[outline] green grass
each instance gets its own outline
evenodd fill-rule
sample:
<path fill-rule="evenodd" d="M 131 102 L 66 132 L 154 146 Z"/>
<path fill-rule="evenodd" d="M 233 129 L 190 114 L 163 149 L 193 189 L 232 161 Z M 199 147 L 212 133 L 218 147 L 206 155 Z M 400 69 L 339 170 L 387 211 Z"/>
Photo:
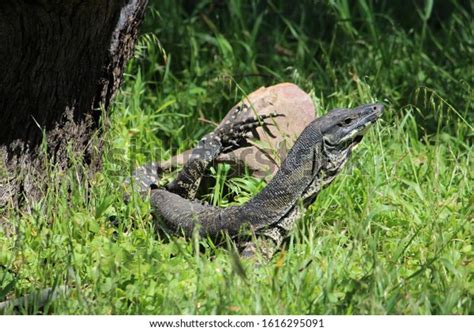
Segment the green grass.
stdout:
<path fill-rule="evenodd" d="M 41 202 L 28 202 L 25 210 L 4 209 L 4 227 L 0 234 L 0 301 L 64 284 L 70 291 L 41 309 L 33 304 L 20 312 L 60 314 L 474 314 L 473 186 L 473 37 L 472 6 L 460 1 L 408 1 L 399 7 L 391 1 L 348 0 L 316 1 L 199 1 L 194 7 L 183 1 L 151 1 L 136 57 L 128 64 L 126 80 L 108 117 L 103 170 L 91 177 L 77 175 L 85 172 L 78 159 L 67 172 L 60 172 L 50 165 L 50 184 Z M 384 117 L 355 152 L 345 170 L 329 188 L 323 191 L 302 219 L 281 252 L 269 263 L 256 268 L 251 262 L 237 259 L 231 244 L 216 247 L 206 239 L 163 238 L 155 234 L 148 204 L 134 195 L 130 204 L 123 203 L 123 181 L 137 165 L 156 159 L 164 159 L 191 146 L 214 126 L 197 121 L 202 116 L 217 123 L 238 100 L 258 87 L 287 81 L 296 83 L 312 96 L 318 116 L 335 107 L 348 107 L 380 99 L 386 106 Z M 229 201 L 222 193 L 222 184 L 238 194 L 238 202 L 244 202 L 263 187 L 263 183 L 248 176 L 225 181 L 226 167 L 216 169 L 219 186 L 210 190 L 210 202 L 225 206 Z"/>

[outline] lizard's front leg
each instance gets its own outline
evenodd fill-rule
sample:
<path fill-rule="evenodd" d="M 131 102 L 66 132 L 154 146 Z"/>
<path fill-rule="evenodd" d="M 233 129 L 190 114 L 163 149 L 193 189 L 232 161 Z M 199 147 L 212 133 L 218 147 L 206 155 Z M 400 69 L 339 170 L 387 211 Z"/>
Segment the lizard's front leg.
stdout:
<path fill-rule="evenodd" d="M 218 136 L 213 132 L 208 134 L 200 140 L 197 146 L 192 152 L 189 160 L 185 164 L 183 168 L 175 179 L 166 186 L 167 191 L 174 193 L 186 199 L 194 199 L 206 170 L 211 162 L 220 154 L 223 149 L 222 141 L 219 135 Z"/>
<path fill-rule="evenodd" d="M 265 230 L 260 234 L 258 234 L 254 240 L 250 241 L 245 241 L 241 243 L 240 248 L 240 253 L 242 257 L 247 258 L 251 258 L 260 253 L 265 259 L 270 260 L 281 245 L 285 237 L 285 236 L 278 227 L 273 227 Z"/>

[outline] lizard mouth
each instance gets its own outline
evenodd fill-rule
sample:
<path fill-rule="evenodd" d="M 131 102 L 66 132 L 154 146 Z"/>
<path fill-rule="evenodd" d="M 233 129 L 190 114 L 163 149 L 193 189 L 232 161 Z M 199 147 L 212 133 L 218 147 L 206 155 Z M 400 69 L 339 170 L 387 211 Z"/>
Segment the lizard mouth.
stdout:
<path fill-rule="evenodd" d="M 381 115 L 381 113 L 375 113 L 366 117 L 365 122 L 351 132 L 346 139 L 349 139 L 350 142 L 349 145 L 351 149 L 355 148 L 362 140 L 364 135 L 368 130 L 378 119 Z"/>
<path fill-rule="evenodd" d="M 359 144 L 362 140 L 363 139 L 363 135 L 361 134 L 359 135 L 357 135 L 354 139 L 352 145 L 355 146 Z"/>
<path fill-rule="evenodd" d="M 355 137 L 350 145 L 350 149 L 353 150 L 357 148 L 359 144 L 362 140 L 363 139 L 363 135 L 361 134 Z"/>

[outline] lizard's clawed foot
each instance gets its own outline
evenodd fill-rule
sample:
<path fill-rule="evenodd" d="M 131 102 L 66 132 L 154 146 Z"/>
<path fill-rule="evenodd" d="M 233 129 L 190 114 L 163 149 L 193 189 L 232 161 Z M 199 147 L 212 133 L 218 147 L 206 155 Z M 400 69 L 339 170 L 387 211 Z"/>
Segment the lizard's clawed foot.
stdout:
<path fill-rule="evenodd" d="M 273 113 L 257 115 L 253 113 L 247 104 L 242 104 L 233 110 L 228 120 L 224 121 L 216 128 L 212 134 L 219 138 L 223 147 L 223 151 L 229 151 L 243 146 L 250 133 L 256 128 L 271 124 L 264 121 L 268 119 L 285 115 L 278 113 Z"/>
<path fill-rule="evenodd" d="M 241 250 L 240 254 L 242 258 L 253 259 L 260 255 L 264 258 L 265 261 L 270 261 L 273 256 L 278 248 L 277 244 L 273 240 L 269 239 L 258 238 L 254 241 L 245 242 L 241 244 Z"/>

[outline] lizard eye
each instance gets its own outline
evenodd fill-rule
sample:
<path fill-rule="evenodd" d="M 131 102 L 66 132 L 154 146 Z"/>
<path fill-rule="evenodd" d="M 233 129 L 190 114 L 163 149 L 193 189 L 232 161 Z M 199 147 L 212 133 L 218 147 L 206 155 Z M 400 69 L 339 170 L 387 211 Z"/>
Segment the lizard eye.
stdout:
<path fill-rule="evenodd" d="M 337 124 L 339 127 L 343 127 L 347 126 L 352 123 L 352 119 L 350 118 L 346 118 L 346 119 L 342 121 Z"/>

